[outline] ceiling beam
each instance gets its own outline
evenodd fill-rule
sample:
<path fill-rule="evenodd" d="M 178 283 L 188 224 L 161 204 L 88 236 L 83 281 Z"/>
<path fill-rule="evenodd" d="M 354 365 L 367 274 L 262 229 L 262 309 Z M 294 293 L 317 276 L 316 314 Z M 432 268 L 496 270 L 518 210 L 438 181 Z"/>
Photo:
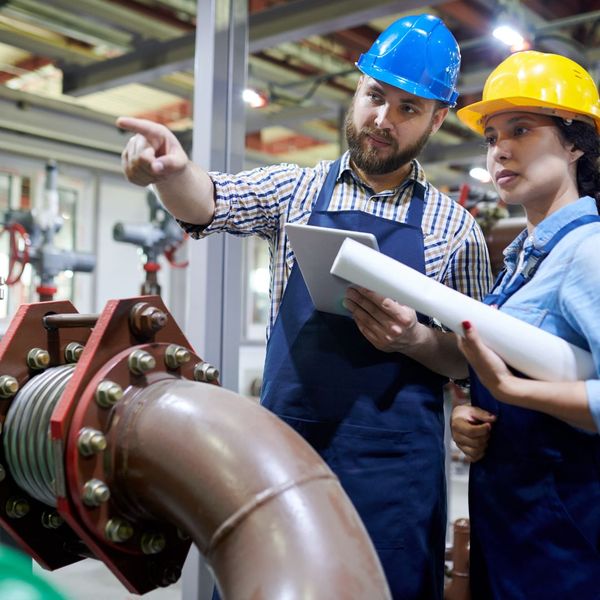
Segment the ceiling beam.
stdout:
<path fill-rule="evenodd" d="M 132 83 L 145 84 L 156 80 L 163 76 L 178 71 L 193 69 L 194 61 L 195 32 L 163 42 L 154 40 L 143 42 L 132 52 L 88 66 L 63 69 L 63 93 L 75 96 L 80 96 Z"/>
<path fill-rule="evenodd" d="M 372 19 L 396 13 L 422 8 L 422 2 L 415 0 L 371 0 L 366 8 L 364 0 L 297 0 L 291 3 L 249 15 L 249 52 L 254 53 L 284 42 L 296 41 L 311 35 L 324 34 L 360 25 Z M 193 69 L 195 37 L 193 32 L 164 42 L 146 42 L 128 54 L 81 68 L 64 68 L 65 79 L 64 91 L 70 95 L 79 96 L 130 83 L 149 83 L 170 72 Z M 444 0 L 432 0 L 427 6 L 441 4 Z"/>
<path fill-rule="evenodd" d="M 297 0 L 251 15 L 249 21 L 249 51 L 252 53 L 276 46 L 281 43 L 297 41 L 313 35 L 322 35 L 362 25 L 372 20 L 394 14 L 407 12 L 423 8 L 423 2 L 415 0 L 356 0 Z M 427 2 L 427 7 L 434 7 L 446 0 L 432 0 Z"/>

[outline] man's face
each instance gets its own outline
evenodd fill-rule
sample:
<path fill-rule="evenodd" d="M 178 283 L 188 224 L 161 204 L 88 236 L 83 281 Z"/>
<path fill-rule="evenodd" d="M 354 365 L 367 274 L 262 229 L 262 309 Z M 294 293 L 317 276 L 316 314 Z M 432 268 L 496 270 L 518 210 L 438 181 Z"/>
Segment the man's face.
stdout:
<path fill-rule="evenodd" d="M 345 119 L 345 131 L 351 159 L 355 165 L 367 175 L 381 175 L 396 171 L 419 154 L 432 133 L 440 127 L 447 113 L 447 108 L 438 109 L 435 101 L 415 96 L 407 92 L 368 77 L 362 77 Z"/>

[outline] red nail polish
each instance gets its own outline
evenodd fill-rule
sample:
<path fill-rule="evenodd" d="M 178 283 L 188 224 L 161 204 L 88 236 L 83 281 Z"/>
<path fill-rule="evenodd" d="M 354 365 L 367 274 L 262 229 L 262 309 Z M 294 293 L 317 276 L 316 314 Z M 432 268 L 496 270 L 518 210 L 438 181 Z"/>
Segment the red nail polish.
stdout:
<path fill-rule="evenodd" d="M 467 331 L 471 329 L 472 325 L 469 320 L 466 320 L 462 322 L 462 326 L 465 331 Z"/>

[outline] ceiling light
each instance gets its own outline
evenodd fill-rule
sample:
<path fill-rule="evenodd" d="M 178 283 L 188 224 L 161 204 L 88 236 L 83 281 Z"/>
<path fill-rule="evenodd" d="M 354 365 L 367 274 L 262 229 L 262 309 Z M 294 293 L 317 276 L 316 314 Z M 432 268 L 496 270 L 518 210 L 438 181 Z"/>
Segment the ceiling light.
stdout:
<path fill-rule="evenodd" d="M 469 171 L 469 175 L 473 178 L 483 183 L 487 183 L 491 182 L 491 177 L 488 171 L 481 167 L 474 167 Z"/>
<path fill-rule="evenodd" d="M 494 37 L 510 47 L 521 45 L 526 41 L 519 31 L 512 26 L 504 24 L 496 27 L 493 31 Z"/>
<path fill-rule="evenodd" d="M 265 107 L 268 103 L 268 97 L 263 93 L 257 91 L 251 88 L 245 88 L 242 94 L 243 101 L 251 107 L 257 109 Z"/>

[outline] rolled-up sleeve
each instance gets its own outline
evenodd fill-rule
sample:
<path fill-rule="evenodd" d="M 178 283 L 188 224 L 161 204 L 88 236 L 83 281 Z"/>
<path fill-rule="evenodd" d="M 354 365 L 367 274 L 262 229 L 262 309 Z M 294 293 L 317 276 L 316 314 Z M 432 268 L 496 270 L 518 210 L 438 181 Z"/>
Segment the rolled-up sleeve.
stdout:
<path fill-rule="evenodd" d="M 209 225 L 202 226 L 179 221 L 182 228 L 194 238 L 200 238 L 213 233 L 224 232 L 242 236 L 257 235 L 267 239 L 273 235 L 279 228 L 280 215 L 287 210 L 287 206 L 298 190 L 298 182 L 302 180 L 306 170 L 294 165 L 281 164 L 242 172 L 234 175 L 216 172 L 209 173 L 215 188 L 215 216 Z"/>
<path fill-rule="evenodd" d="M 578 246 L 567 271 L 560 292 L 560 300 L 562 311 L 571 326 L 585 338 L 592 354 L 596 373 L 596 377 L 590 379 L 585 382 L 590 410 L 595 422 L 597 429 L 600 433 L 600 329 L 598 325 L 598 310 L 600 306 L 600 271 L 597 265 L 597 258 L 600 254 L 600 232 L 594 232 Z"/>

